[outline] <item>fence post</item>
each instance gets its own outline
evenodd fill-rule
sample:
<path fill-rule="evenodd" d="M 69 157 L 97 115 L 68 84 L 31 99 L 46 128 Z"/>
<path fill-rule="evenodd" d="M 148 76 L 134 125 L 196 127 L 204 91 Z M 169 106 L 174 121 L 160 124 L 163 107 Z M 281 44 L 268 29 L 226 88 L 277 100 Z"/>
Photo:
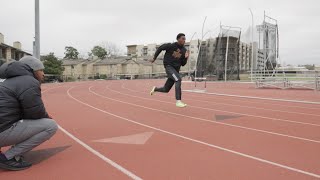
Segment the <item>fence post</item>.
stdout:
<path fill-rule="evenodd" d="M 316 92 L 318 90 L 320 90 L 320 86 L 319 88 L 320 85 L 318 73 L 318 71 L 315 71 L 315 88 Z"/>

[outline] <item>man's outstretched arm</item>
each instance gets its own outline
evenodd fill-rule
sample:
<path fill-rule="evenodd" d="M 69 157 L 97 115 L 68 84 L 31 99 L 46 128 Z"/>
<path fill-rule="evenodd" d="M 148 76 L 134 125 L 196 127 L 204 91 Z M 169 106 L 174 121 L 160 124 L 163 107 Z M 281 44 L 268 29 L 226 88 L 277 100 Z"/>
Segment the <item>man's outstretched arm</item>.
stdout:
<path fill-rule="evenodd" d="M 155 53 L 153 59 L 151 60 L 152 64 L 157 58 L 162 51 L 167 50 L 168 50 L 171 44 L 169 42 L 168 44 L 164 44 L 159 47 Z"/>

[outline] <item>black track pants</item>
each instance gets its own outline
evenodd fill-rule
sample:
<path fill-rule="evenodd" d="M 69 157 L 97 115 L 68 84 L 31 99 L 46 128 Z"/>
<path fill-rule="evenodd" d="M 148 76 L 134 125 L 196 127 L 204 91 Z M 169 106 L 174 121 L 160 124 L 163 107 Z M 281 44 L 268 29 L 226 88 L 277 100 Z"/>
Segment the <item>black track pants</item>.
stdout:
<path fill-rule="evenodd" d="M 168 78 L 164 86 L 160 88 L 156 88 L 155 91 L 158 92 L 168 93 L 171 89 L 174 84 L 175 84 L 175 90 L 176 100 L 181 100 L 181 78 L 179 72 L 174 67 L 170 66 L 166 66 L 166 72 L 168 76 Z"/>

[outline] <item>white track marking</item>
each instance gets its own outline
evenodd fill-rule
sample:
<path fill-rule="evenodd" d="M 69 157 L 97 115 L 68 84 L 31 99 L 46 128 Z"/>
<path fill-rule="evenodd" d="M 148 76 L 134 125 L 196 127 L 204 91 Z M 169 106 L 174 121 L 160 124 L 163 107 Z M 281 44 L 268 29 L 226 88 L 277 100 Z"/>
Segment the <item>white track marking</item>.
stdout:
<path fill-rule="evenodd" d="M 76 142 L 82 146 L 90 152 L 95 155 L 108 164 L 112 166 L 126 175 L 132 179 L 137 180 L 141 180 L 143 179 L 139 177 L 123 167 L 118 164 L 110 159 L 106 157 L 88 145 L 69 132 L 59 125 L 58 124 L 59 129 Z M 53 89 L 59 88 L 57 87 L 55 88 L 48 89 L 42 92 L 43 93 L 44 93 Z M 68 89 L 71 89 L 75 87 L 72 87 Z M 59 86 L 62 87 L 66 87 L 64 86 Z M 68 95 L 70 98 L 69 94 Z"/>
<path fill-rule="evenodd" d="M 88 145 L 76 137 L 66 130 L 60 126 L 59 125 L 59 129 L 72 139 L 82 146 L 90 152 L 98 157 L 108 164 L 109 164 L 118 170 L 125 174 L 132 179 L 137 180 L 141 180 L 143 179 L 139 177 L 134 174 L 128 170 L 118 164 L 110 159 L 106 157 Z"/>
<path fill-rule="evenodd" d="M 287 102 L 298 103 L 309 104 L 313 104 L 320 105 L 320 102 L 309 101 L 293 100 L 286 99 L 270 98 L 259 97 L 251 96 L 244 96 L 240 95 L 226 94 L 217 93 L 201 92 L 196 92 L 192 90 L 182 90 L 186 92 L 197 93 L 206 94 L 220 96 L 234 97 L 241 98 L 254 99 L 265 100 L 276 101 Z"/>
<path fill-rule="evenodd" d="M 90 86 L 89 91 L 92 93 L 103 98 L 106 98 L 115 101 L 127 104 L 138 107 L 151 110 L 173 115 L 180 116 L 184 117 L 198 120 L 211 123 L 216 124 L 238 128 L 263 133 L 280 136 L 305 141 L 316 143 L 320 143 L 320 141 L 294 136 L 284 134 L 268 131 L 252 128 L 236 125 L 224 123 L 207 119 L 196 117 L 190 116 L 172 112 L 156 109 L 144 106 L 131 103 L 111 98 L 104 96 L 101 95 L 92 91 Z M 118 92 L 108 88 L 110 90 L 116 93 L 142 99 L 148 100 L 152 100 L 153 99 L 144 98 L 132 95 L 130 95 Z M 159 102 L 163 102 L 165 101 L 161 101 Z M 164 103 L 169 103 L 167 102 L 166 102 Z M 170 103 L 168 104 L 173 104 L 171 103 Z"/>
<path fill-rule="evenodd" d="M 42 91 L 42 94 L 52 90 L 55 89 L 65 87 L 69 87 L 67 86 L 57 86 L 53 87 L 51 89 L 51 87 Z"/>
<path fill-rule="evenodd" d="M 272 103 L 262 102 L 257 103 L 259 102 L 255 102 L 247 100 L 246 101 L 243 97 L 242 99 L 244 100 L 239 100 L 233 99 L 233 101 L 243 102 L 247 102 L 253 104 L 263 104 L 277 106 L 289 107 L 293 108 L 306 109 L 311 109 L 315 110 L 313 109 L 319 110 L 320 108 L 306 107 L 297 106 L 289 105 L 276 104 Z M 202 100 L 200 100 L 192 99 L 196 101 L 202 102 Z M 146 93 L 146 90 L 145 92 L 135 91 L 141 93 Z M 193 92 L 188 92 L 188 93 L 192 94 L 196 94 Z M 159 95 L 160 96 L 164 97 L 168 97 L 169 96 Z M 137 83 L 134 85 L 138 86 L 139 84 Z M 131 90 L 134 91 L 136 90 Z M 193 97 L 195 97 L 194 95 Z"/>
<path fill-rule="evenodd" d="M 219 103 L 211 101 L 207 101 L 203 100 L 192 99 L 192 101 L 204 102 L 214 104 L 230 106 L 239 107 L 254 109 L 268 111 L 279 112 L 295 114 L 304 115 L 312 116 L 316 116 L 320 117 L 320 115 L 316 114 L 303 113 L 291 111 L 287 111 L 279 110 L 264 108 L 260 108 L 249 106 L 239 105 L 224 103 Z M 138 92 L 140 91 L 137 91 L 126 88 L 123 85 L 125 84 L 122 84 L 121 88 L 134 92 Z M 161 96 L 164 97 L 168 97 L 166 96 Z M 144 94 L 148 94 L 146 93 L 144 93 Z M 141 93 L 142 93 L 144 92 L 140 92 Z"/>
<path fill-rule="evenodd" d="M 254 117 L 263 119 L 267 119 L 275 121 L 280 121 L 292 123 L 306 125 L 315 126 L 320 127 L 320 124 L 308 123 L 303 122 L 295 121 L 284 119 L 274 118 L 262 116 L 253 115 L 249 114 L 233 112 L 229 111 L 222 110 L 210 108 L 201 107 L 197 106 L 188 105 L 188 107 L 191 107 L 201 109 L 213 111 L 215 111 L 227 113 L 239 115 L 243 116 Z M 169 103 L 165 101 L 155 100 L 156 101 L 167 103 Z"/>
<path fill-rule="evenodd" d="M 89 107 L 98 111 L 109 115 L 126 121 L 135 124 L 148 128 L 173 136 L 196 143 L 200 144 L 227 152 L 241 156 L 247 158 L 254 160 L 271 165 L 278 167 L 298 173 L 318 178 L 320 178 L 320 175 L 310 172 L 288 166 L 274 162 L 260 158 L 246 154 L 232 150 L 215 145 L 211 144 L 198 140 L 174 133 L 158 128 L 141 123 L 112 113 L 98 108 L 77 99 L 70 94 L 70 90 L 74 88 L 70 88 L 67 92 L 68 96 L 79 103 Z"/>

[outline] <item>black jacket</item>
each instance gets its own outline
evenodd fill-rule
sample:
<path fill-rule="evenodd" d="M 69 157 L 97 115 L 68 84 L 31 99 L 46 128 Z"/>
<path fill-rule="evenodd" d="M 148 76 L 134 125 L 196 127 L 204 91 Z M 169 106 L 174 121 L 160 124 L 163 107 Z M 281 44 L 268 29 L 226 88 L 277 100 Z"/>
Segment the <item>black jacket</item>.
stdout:
<path fill-rule="evenodd" d="M 156 59 L 161 52 L 165 50 L 166 52 L 164 56 L 164 65 L 165 67 L 168 65 L 172 66 L 177 69 L 180 69 L 180 67 L 186 65 L 187 61 L 187 58 L 185 58 L 185 54 L 187 51 L 185 47 L 184 46 L 180 46 L 177 42 L 175 43 L 170 43 L 161 45 L 157 50 L 154 56 L 154 59 Z"/>
<path fill-rule="evenodd" d="M 9 128 L 16 122 L 22 119 L 34 119 L 49 118 L 42 100 L 41 95 L 40 82 L 34 77 L 32 69 L 28 66 L 17 61 L 16 62 L 8 63 L 3 64 L 0 68 L 0 132 L 2 132 Z"/>

